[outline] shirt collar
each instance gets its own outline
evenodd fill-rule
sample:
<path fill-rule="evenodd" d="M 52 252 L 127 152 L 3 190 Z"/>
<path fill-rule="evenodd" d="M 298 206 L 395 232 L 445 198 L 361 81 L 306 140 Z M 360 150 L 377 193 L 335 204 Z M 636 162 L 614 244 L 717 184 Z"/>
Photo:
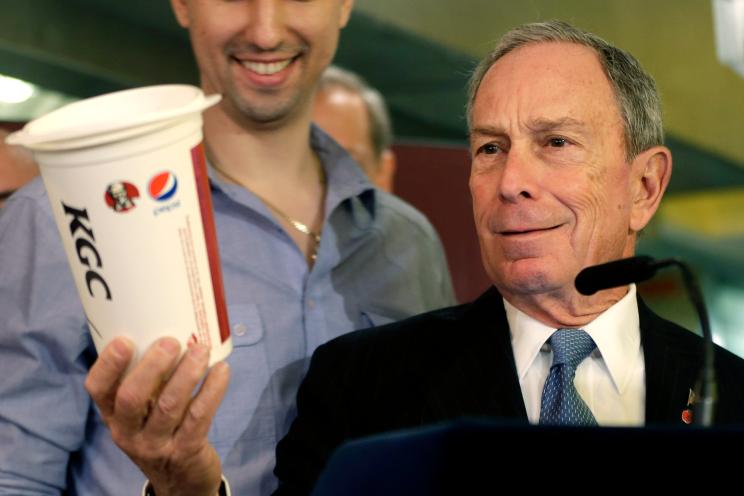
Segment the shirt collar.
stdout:
<path fill-rule="evenodd" d="M 328 187 L 326 203 L 327 211 L 331 211 L 339 204 L 348 199 L 357 198 L 372 218 L 375 214 L 375 189 L 362 169 L 346 151 L 318 126 L 312 123 L 310 137 L 311 146 L 318 154 L 325 170 Z"/>
<path fill-rule="evenodd" d="M 326 218 L 330 215 L 338 205 L 348 200 L 353 215 L 365 215 L 359 209 L 360 205 L 370 220 L 374 218 L 376 210 L 376 191 L 365 174 L 349 154 L 318 126 L 312 123 L 310 131 L 310 145 L 318 155 L 325 172 L 327 184 L 326 209 Z M 265 210 L 262 204 L 255 196 L 239 186 L 223 181 L 208 161 L 208 175 L 213 190 L 217 189 L 232 199 L 258 209 Z"/>
<path fill-rule="evenodd" d="M 632 372 L 631 364 L 635 363 L 640 347 L 639 319 L 635 285 L 630 285 L 629 291 L 624 297 L 602 313 L 593 321 L 582 327 L 593 339 L 607 367 L 614 384 L 620 394 L 624 392 L 631 378 Z M 504 300 L 504 304 L 509 325 L 518 376 L 522 380 L 546 341 L 556 329 L 548 326 L 529 316 Z"/>
<path fill-rule="evenodd" d="M 512 345 L 517 371 L 520 381 L 522 380 L 533 363 L 545 341 L 557 330 L 540 322 L 521 311 L 504 299 L 503 300 L 512 341 Z"/>

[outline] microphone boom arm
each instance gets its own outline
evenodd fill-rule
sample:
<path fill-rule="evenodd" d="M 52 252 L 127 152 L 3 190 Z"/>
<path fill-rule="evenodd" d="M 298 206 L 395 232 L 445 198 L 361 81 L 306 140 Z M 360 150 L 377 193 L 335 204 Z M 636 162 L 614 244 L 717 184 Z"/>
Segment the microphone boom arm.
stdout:
<path fill-rule="evenodd" d="M 711 426 L 713 421 L 713 414 L 717 391 L 716 390 L 714 362 L 714 348 L 707 310 L 698 284 L 690 267 L 680 259 L 676 258 L 663 259 L 658 261 L 648 256 L 636 256 L 586 268 L 577 275 L 575 282 L 576 289 L 582 294 L 591 295 L 600 290 L 626 285 L 631 283 L 644 281 L 653 277 L 658 269 L 672 265 L 677 266 L 681 271 L 684 284 L 689 297 L 699 317 L 704 342 L 703 355 L 703 365 L 698 386 L 700 400 L 696 409 L 696 422 L 706 427 Z"/>

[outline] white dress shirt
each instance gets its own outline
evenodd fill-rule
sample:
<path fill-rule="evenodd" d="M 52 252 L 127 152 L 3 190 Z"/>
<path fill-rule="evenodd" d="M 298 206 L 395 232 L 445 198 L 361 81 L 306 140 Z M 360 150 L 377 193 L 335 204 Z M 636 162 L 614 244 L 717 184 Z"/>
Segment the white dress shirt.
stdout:
<path fill-rule="evenodd" d="M 593 413 L 599 425 L 642 426 L 645 418 L 645 368 L 640 338 L 639 321 L 635 285 L 631 285 L 629 291 L 623 298 L 582 328 L 592 337 L 598 347 L 578 366 L 574 383 L 579 394 Z M 552 363 L 552 351 L 546 340 L 557 330 L 547 326 L 522 312 L 504 300 L 518 376 L 529 421 L 536 425 L 539 421 L 542 391 Z"/>

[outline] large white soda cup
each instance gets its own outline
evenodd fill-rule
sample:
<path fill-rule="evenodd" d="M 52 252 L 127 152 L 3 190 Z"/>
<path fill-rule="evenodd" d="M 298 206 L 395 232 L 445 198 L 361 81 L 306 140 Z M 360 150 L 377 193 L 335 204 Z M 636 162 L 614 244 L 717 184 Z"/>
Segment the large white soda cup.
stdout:
<path fill-rule="evenodd" d="M 37 160 L 95 345 L 99 353 L 115 336 L 125 336 L 135 342 L 137 357 L 161 336 L 175 336 L 184 348 L 193 341 L 210 346 L 210 365 L 225 358 L 232 350 L 203 146 L 201 111 L 218 102 L 220 95 L 205 96 L 199 88 L 186 85 L 164 85 L 122 91 L 72 103 L 35 120 L 7 138 L 7 142 L 31 148 Z"/>

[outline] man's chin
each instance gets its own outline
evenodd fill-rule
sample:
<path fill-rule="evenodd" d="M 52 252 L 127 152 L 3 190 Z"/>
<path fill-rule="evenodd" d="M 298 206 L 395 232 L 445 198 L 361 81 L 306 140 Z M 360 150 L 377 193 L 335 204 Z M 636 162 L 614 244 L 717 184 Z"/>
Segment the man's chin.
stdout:
<path fill-rule="evenodd" d="M 267 106 L 259 107 L 255 105 L 249 105 L 241 105 L 238 110 L 240 115 L 242 118 L 257 124 L 270 126 L 271 124 L 283 122 L 291 112 L 289 110 L 286 106 Z"/>
<path fill-rule="evenodd" d="M 241 120 L 262 126 L 271 127 L 272 125 L 284 123 L 288 119 L 299 111 L 298 95 L 291 96 L 281 95 L 241 95 L 230 99 L 232 104 L 233 110 L 237 113 L 237 117 Z"/>
<path fill-rule="evenodd" d="M 491 280 L 498 281 L 495 285 L 505 293 L 509 293 L 518 296 L 522 295 L 527 296 L 554 293 L 572 285 L 572 281 L 568 281 L 564 274 L 556 273 L 556 267 L 535 259 L 528 259 L 509 263 L 499 278 L 497 274 Z"/>

